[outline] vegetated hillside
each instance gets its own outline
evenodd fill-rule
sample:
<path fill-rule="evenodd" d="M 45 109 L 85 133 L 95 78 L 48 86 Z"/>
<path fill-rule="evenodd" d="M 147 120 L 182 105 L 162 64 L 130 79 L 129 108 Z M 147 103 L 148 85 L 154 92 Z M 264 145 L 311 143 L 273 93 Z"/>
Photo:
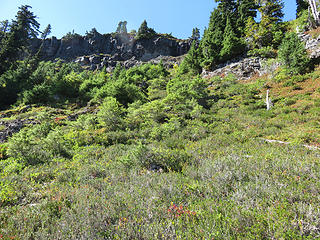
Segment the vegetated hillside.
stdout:
<path fill-rule="evenodd" d="M 195 41 L 183 63 L 169 70 L 161 64 L 155 65 L 150 63 L 124 70 L 119 64 L 111 74 L 105 71 L 85 71 L 76 64 L 59 62 L 39 62 L 33 58 L 17 63 L 1 74 L 1 95 L 4 110 L 0 112 L 0 239 L 318 239 L 320 234 L 319 191 L 319 157 L 320 67 L 310 61 L 297 35 L 288 30 L 304 20 L 299 18 L 291 23 L 281 23 L 281 33 L 286 36 L 280 45 L 267 46 L 257 56 L 269 59 L 264 63 L 274 67 L 274 62 L 283 62 L 278 68 L 240 80 L 230 73 L 203 79 L 197 72 L 205 67 L 209 72 L 219 65 L 225 53 L 219 53 L 211 60 L 202 54 L 209 45 L 208 36 L 199 42 Z M 267 89 L 272 103 L 271 110 L 266 110 L 266 99 Z M 223 0 L 212 16 L 220 16 L 218 11 L 225 11 Z M 252 54 L 257 54 L 258 48 L 253 47 Z"/>

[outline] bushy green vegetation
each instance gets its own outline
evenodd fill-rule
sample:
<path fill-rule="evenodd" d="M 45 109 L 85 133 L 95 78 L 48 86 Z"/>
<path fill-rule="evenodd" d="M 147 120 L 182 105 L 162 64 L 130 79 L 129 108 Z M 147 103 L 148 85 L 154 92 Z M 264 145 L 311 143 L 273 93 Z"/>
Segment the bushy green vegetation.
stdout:
<path fill-rule="evenodd" d="M 284 62 L 284 63 L 288 68 L 291 72 L 293 74 L 299 74 L 307 71 L 308 70 L 308 66 L 310 66 L 310 60 L 305 49 L 304 45 L 305 44 L 301 42 L 296 33 L 287 33 L 280 46 L 279 51 L 279 56 L 280 60 Z"/>
<path fill-rule="evenodd" d="M 104 72 L 66 72 L 64 77 L 75 79 L 79 87 L 77 91 L 91 99 L 96 99 L 98 104 L 86 107 L 87 111 L 73 110 L 70 104 L 67 108 L 33 107 L 28 111 L 10 118 L 36 118 L 40 124 L 27 126 L 1 146 L 0 175 L 1 188 L 0 197 L 0 232 L 6 239 L 12 237 L 19 239 L 77 239 L 83 237 L 93 239 L 178 239 L 240 239 L 274 238 L 293 239 L 314 239 L 319 235 L 317 210 L 320 205 L 318 199 L 319 177 L 318 150 L 309 150 L 300 144 L 318 145 L 319 141 L 318 111 L 319 105 L 316 92 L 311 95 L 302 91 L 308 91 L 308 81 L 320 82 L 319 71 L 299 76 L 288 77 L 279 72 L 274 79 L 263 78 L 244 84 L 239 82 L 232 76 L 205 80 L 200 78 L 167 71 L 160 65 L 146 65 L 126 70 L 120 68 L 111 76 Z M 122 91 L 127 92 L 126 87 L 108 91 L 115 76 L 125 85 L 138 87 L 141 95 L 129 99 L 123 98 Z M 270 111 L 265 110 L 264 96 L 268 84 L 274 106 Z M 275 139 L 291 142 L 291 145 L 266 143 L 263 139 Z M 79 115 L 75 120 L 70 114 L 78 111 Z M 300 87 L 296 91 L 289 82 Z"/>
<path fill-rule="evenodd" d="M 0 130 L 0 134 L 14 122 L 26 122 L 25 126 L 0 144 L 0 239 L 302 239 L 318 239 L 320 234 L 319 165 L 320 128 L 319 124 L 320 68 L 305 72 L 305 50 L 294 34 L 289 34 L 279 48 L 279 56 L 286 64 L 271 74 L 240 81 L 232 75 L 203 79 L 199 74 L 203 66 L 208 66 L 228 59 L 235 51 L 233 44 L 243 44 L 242 38 L 246 32 L 233 26 L 245 26 L 255 14 L 253 1 L 243 1 L 238 5 L 233 1 L 220 1 L 218 11 L 213 12 L 211 20 L 225 18 L 224 34 L 218 35 L 221 25 L 215 29 L 210 25 L 203 40 L 199 43 L 196 35 L 190 51 L 181 65 L 170 70 L 164 68 L 163 64 L 146 64 L 128 69 L 117 66 L 113 72 L 99 71 L 87 71 L 72 63 L 54 62 L 41 62 L 36 58 L 30 57 L 22 61 L 17 61 L 0 76 L 1 122 L 6 123 Z M 265 100 L 267 89 L 274 107 L 267 111 Z M 265 48 L 277 55 L 277 42 L 273 43 Z M 236 24 L 230 24 L 234 20 L 229 12 L 240 14 Z M 220 43 L 207 36 L 223 37 Z M 216 49 L 210 44 L 222 44 L 223 48 Z M 207 51 L 203 51 L 203 44 L 207 44 Z"/>
<path fill-rule="evenodd" d="M 283 4 L 281 0 L 264 1 L 246 0 L 216 0 L 218 5 L 211 14 L 208 28 L 204 32 L 203 36 L 200 42 L 197 46 L 192 48 L 189 54 L 193 61 L 186 58 L 188 68 L 191 69 L 190 72 L 199 72 L 199 68 L 209 70 L 215 69 L 218 65 L 234 58 L 248 55 L 266 57 L 276 57 L 276 52 L 284 36 L 285 29 L 285 25 L 282 21 L 283 15 Z M 259 22 L 255 20 L 259 11 L 261 18 Z M 193 48 L 196 48 L 197 54 L 195 55 Z"/>

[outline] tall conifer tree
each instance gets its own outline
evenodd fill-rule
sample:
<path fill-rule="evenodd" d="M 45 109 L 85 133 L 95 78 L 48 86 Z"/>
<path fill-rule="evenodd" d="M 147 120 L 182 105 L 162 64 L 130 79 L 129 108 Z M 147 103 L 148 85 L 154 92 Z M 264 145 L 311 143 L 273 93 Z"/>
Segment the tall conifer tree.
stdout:
<path fill-rule="evenodd" d="M 236 36 L 235 30 L 229 17 L 228 16 L 226 27 L 224 31 L 224 36 L 222 44 L 222 48 L 220 54 L 220 61 L 223 62 L 231 59 L 235 57 L 243 52 L 245 48 L 243 43 L 242 43 L 240 38 Z"/>
<path fill-rule="evenodd" d="M 220 10 L 216 8 L 211 14 L 208 29 L 205 30 L 203 37 L 200 43 L 200 55 L 202 59 L 202 66 L 206 69 L 210 69 L 214 67 L 215 65 L 219 63 L 220 51 L 222 47 L 223 38 L 223 34 L 225 26 L 225 20 Z"/>
<path fill-rule="evenodd" d="M 211 15 L 208 29 L 205 30 L 203 37 L 200 43 L 200 53 L 202 66 L 208 69 L 214 68 L 214 66 L 224 61 L 242 54 L 245 50 L 243 43 L 242 44 L 241 39 L 245 34 L 245 29 L 248 19 L 256 17 L 257 13 L 257 7 L 254 0 L 215 0 L 218 4 L 217 8 L 213 11 Z"/>
<path fill-rule="evenodd" d="M 259 10 L 261 14 L 261 21 L 260 21 L 257 39 L 257 43 L 258 47 L 272 46 L 275 47 L 280 44 L 281 39 L 275 39 L 278 33 L 282 32 L 281 25 L 282 19 L 284 15 L 283 10 L 284 5 L 282 1 L 280 0 L 262 0 L 261 3 Z M 280 38 L 282 37 L 277 37 Z"/>
<path fill-rule="evenodd" d="M 238 12 L 237 23 L 238 31 L 240 32 L 241 36 L 244 36 L 245 32 L 245 30 L 248 20 L 253 18 L 253 19 L 257 17 L 257 13 L 258 5 L 257 5 L 255 0 L 238 0 L 237 6 Z"/>
<path fill-rule="evenodd" d="M 309 5 L 307 1 L 305 0 L 296 0 L 297 9 L 296 13 L 296 17 L 299 17 L 299 14 L 303 11 L 308 9 Z"/>
<path fill-rule="evenodd" d="M 199 52 L 198 44 L 196 40 L 194 40 L 188 53 L 184 59 L 180 66 L 180 73 L 184 74 L 190 72 L 194 74 L 200 74 L 202 70 L 200 63 Z"/>
<path fill-rule="evenodd" d="M 27 44 L 29 39 L 34 38 L 38 35 L 39 31 L 40 24 L 36 21 L 36 16 L 28 9 L 32 7 L 25 5 L 20 7 L 15 20 L 13 20 L 11 25 L 10 30 L 3 38 L 1 42 L 0 57 L 0 75 L 10 68 L 17 59 L 21 56 L 21 52 L 26 49 Z"/>

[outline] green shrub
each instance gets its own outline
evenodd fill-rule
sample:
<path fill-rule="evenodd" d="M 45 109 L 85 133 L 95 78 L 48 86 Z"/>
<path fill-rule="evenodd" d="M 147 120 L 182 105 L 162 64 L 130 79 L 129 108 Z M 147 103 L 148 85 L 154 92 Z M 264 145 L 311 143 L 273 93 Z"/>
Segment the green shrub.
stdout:
<path fill-rule="evenodd" d="M 248 55 L 250 56 L 266 58 L 273 58 L 277 56 L 276 52 L 271 46 L 267 46 L 267 47 L 256 48 L 248 51 Z"/>
<path fill-rule="evenodd" d="M 31 85 L 29 80 L 32 70 L 30 66 L 29 66 L 27 62 L 20 62 L 16 70 L 9 70 L 0 76 L 0 108 L 6 108 L 4 107 L 14 104 L 17 100 L 20 93 L 24 90 L 29 89 L 33 87 L 31 82 Z"/>
<path fill-rule="evenodd" d="M 34 86 L 32 89 L 24 91 L 22 95 L 22 97 L 21 102 L 25 104 L 37 104 L 41 103 L 44 104 L 53 102 L 53 97 L 52 99 L 53 94 L 52 94 L 50 86 L 46 85 L 48 84 L 42 83 L 44 84 Z"/>
<path fill-rule="evenodd" d="M 135 146 L 133 150 L 129 151 L 129 153 L 119 160 L 130 168 L 136 164 L 140 167 L 145 168 L 151 170 L 158 170 L 161 168 L 165 171 L 178 171 L 176 172 L 182 171 L 183 167 L 189 164 L 191 160 L 191 156 L 183 149 L 171 149 L 166 147 L 158 146 L 147 146 L 140 144 L 141 145 Z"/>
<path fill-rule="evenodd" d="M 120 129 L 122 126 L 122 119 L 124 111 L 122 107 L 119 102 L 115 98 L 111 97 L 107 97 L 103 102 L 97 114 L 99 123 L 109 130 L 114 131 L 112 130 Z"/>
<path fill-rule="evenodd" d="M 35 165 L 43 163 L 50 162 L 53 158 L 57 156 L 70 157 L 71 147 L 68 142 L 64 140 L 63 134 L 59 128 L 53 129 L 52 125 L 47 122 L 43 122 L 43 123 L 33 127 L 34 128 L 24 128 L 19 132 L 13 135 L 10 139 L 7 144 L 8 148 L 7 152 L 9 157 L 13 157 L 26 165 Z"/>
<path fill-rule="evenodd" d="M 8 155 L 14 157 L 24 164 L 29 165 L 34 165 L 48 161 L 51 157 L 50 153 L 44 149 L 44 146 L 40 143 L 42 139 L 35 136 L 29 129 L 25 128 L 20 131 L 19 133 L 14 135 L 10 140 L 8 144 Z"/>
<path fill-rule="evenodd" d="M 5 144 L 0 144 L 0 160 L 6 159 L 7 157 L 7 145 Z"/>
<path fill-rule="evenodd" d="M 298 74 L 305 73 L 310 66 L 310 60 L 305 49 L 304 45 L 300 40 L 296 33 L 290 32 L 292 33 L 287 33 L 281 44 L 279 48 L 278 55 L 279 59 L 285 64 L 292 74 Z"/>

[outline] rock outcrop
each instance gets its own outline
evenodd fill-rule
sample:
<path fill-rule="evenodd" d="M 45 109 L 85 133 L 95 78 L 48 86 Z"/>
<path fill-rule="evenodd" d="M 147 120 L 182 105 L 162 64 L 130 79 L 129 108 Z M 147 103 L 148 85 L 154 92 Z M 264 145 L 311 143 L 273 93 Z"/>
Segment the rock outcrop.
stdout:
<path fill-rule="evenodd" d="M 68 61 L 75 61 L 84 66 L 88 66 L 93 70 L 104 66 L 108 68 L 114 68 L 119 61 L 125 66 L 128 67 L 155 59 L 160 56 L 169 57 L 177 57 L 186 54 L 190 48 L 191 42 L 187 40 L 179 40 L 174 38 L 170 38 L 164 35 L 157 35 L 149 39 L 135 39 L 134 35 L 130 34 L 101 34 L 96 32 L 93 34 L 87 34 L 87 36 L 73 35 L 59 39 L 54 37 L 44 40 L 41 55 L 44 60 L 51 60 L 60 59 Z M 43 41 L 39 39 L 34 39 L 31 43 L 31 51 L 35 53 L 39 48 Z"/>
<path fill-rule="evenodd" d="M 106 68 L 107 72 L 111 72 L 116 66 L 119 63 L 124 67 L 127 69 L 132 67 L 141 65 L 146 62 L 139 60 L 136 59 L 138 58 L 132 57 L 131 59 L 123 61 L 123 60 L 118 60 L 117 55 L 100 54 L 98 55 L 93 55 L 77 57 L 74 61 L 77 63 L 79 63 L 82 67 L 87 68 L 91 70 L 99 70 L 103 68 L 104 67 Z M 161 55 L 148 61 L 149 62 L 154 64 L 158 64 L 162 62 L 166 68 L 171 68 L 176 64 L 180 65 L 179 64 L 183 61 L 183 56 L 174 57 L 170 56 L 163 56 Z"/>
<path fill-rule="evenodd" d="M 281 65 L 277 61 L 273 61 L 269 62 L 265 59 L 257 57 L 253 57 L 251 58 L 238 58 L 227 62 L 223 64 L 218 65 L 215 70 L 211 71 L 203 71 L 202 76 L 206 78 L 211 78 L 217 76 L 223 77 L 229 74 L 234 75 L 237 79 L 241 80 L 245 80 L 250 78 L 256 75 L 260 76 L 269 73 L 273 72 Z"/>
<path fill-rule="evenodd" d="M 17 119 L 15 120 L 10 120 L 6 121 L 0 120 L 0 126 L 2 130 L 0 130 L 0 143 L 2 143 L 4 142 L 15 133 L 19 132 L 21 129 L 27 125 L 33 124 L 32 125 L 38 124 L 38 122 L 36 120 L 32 119 Z"/>
<path fill-rule="evenodd" d="M 305 43 L 305 47 L 309 54 L 311 59 L 316 59 L 320 57 L 320 36 L 316 37 L 313 37 L 312 35 L 304 33 L 299 33 L 299 38 Z"/>

